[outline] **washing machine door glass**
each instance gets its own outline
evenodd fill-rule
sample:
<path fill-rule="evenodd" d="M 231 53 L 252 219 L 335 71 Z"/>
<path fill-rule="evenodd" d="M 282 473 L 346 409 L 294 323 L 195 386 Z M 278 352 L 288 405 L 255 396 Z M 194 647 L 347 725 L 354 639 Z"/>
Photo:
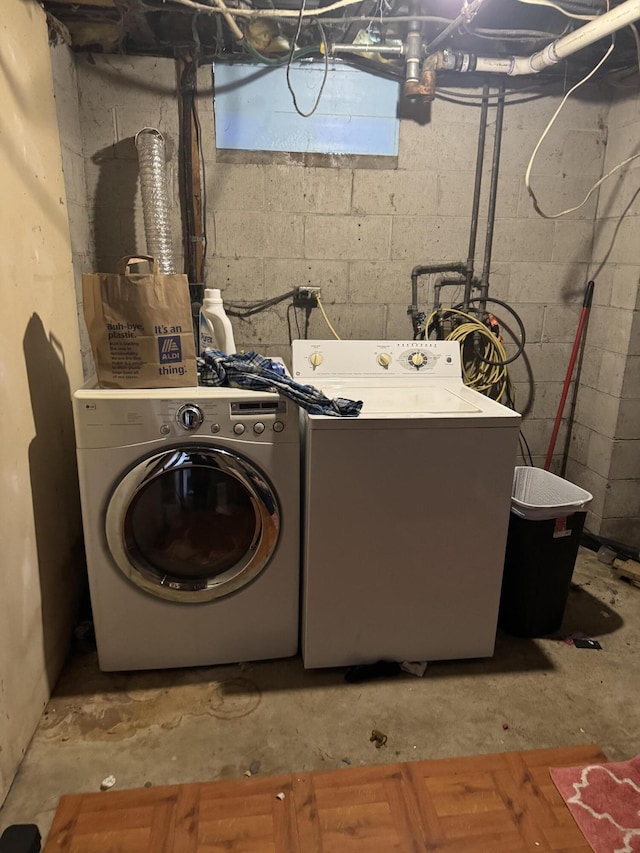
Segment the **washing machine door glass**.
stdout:
<path fill-rule="evenodd" d="M 106 511 L 106 535 L 110 550 L 117 565 L 133 582 L 154 595 L 174 601 L 194 602 L 209 601 L 238 589 L 251 581 L 267 564 L 277 545 L 280 526 L 280 513 L 275 494 L 263 474 L 250 461 L 223 449 L 195 446 L 175 448 L 145 459 L 126 474 L 115 489 Z"/>

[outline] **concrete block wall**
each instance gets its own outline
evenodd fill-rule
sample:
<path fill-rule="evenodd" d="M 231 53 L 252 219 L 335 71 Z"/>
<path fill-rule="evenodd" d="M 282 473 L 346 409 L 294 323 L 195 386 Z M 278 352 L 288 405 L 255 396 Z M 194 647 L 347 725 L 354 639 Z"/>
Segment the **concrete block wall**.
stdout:
<path fill-rule="evenodd" d="M 480 108 L 435 101 L 429 125 L 402 120 L 397 169 L 306 168 L 295 165 L 227 164 L 215 157 L 207 164 L 209 225 L 217 240 L 208 266 L 210 281 L 223 288 L 227 299 L 244 300 L 267 298 L 308 283 L 320 286 L 330 320 L 342 337 L 402 339 L 412 335 L 406 311 L 410 298 L 410 271 L 415 264 L 448 260 L 466 260 Z M 527 358 L 514 363 L 512 374 L 517 383 L 517 405 L 527 416 L 526 434 L 536 463 L 542 465 L 577 323 L 592 247 L 595 201 L 561 221 L 540 219 L 533 209 L 522 178 L 533 146 L 559 103 L 560 93 L 552 90 L 547 97 L 506 108 L 492 267 L 491 294 L 512 304 L 524 321 L 527 334 Z M 601 175 L 605 156 L 608 95 L 594 87 L 586 96 L 567 105 L 539 155 L 532 174 L 541 205 L 554 212 L 576 204 Z M 285 303 L 236 326 L 236 343 L 285 356 L 289 338 Z M 494 118 L 490 113 L 476 269 L 481 270 L 493 140 Z M 324 338 L 331 335 L 319 311 L 309 317 L 308 336 Z M 426 310 L 432 305 L 434 279 L 420 279 L 420 302 Z M 560 459 L 565 432 L 556 446 Z M 209 82 L 202 72 L 202 87 Z"/>
<path fill-rule="evenodd" d="M 640 223 L 640 162 L 639 158 L 602 185 L 597 208 L 591 273 L 596 283 L 597 303 L 593 309 L 588 331 L 583 372 L 572 441 L 572 456 L 567 473 L 595 494 L 588 523 L 591 530 L 605 536 L 640 546 L 640 253 L 638 249 L 637 230 Z M 604 169 L 605 173 L 625 159 L 640 152 L 640 99 L 631 93 L 618 90 L 613 97 L 609 118 L 609 138 Z"/>
<path fill-rule="evenodd" d="M 199 103 L 206 173 L 208 240 L 207 285 L 220 287 L 227 303 L 266 299 L 307 283 L 320 286 L 330 320 L 342 337 L 403 339 L 412 333 L 406 310 L 410 300 L 410 272 L 414 264 L 446 260 L 466 260 L 479 115 L 479 99 L 471 106 L 436 100 L 427 125 L 401 120 L 397 168 L 310 167 L 272 162 L 224 162 L 215 149 L 212 70 L 202 67 L 199 77 Z M 490 294 L 509 301 L 522 316 L 527 330 L 527 358 L 514 363 L 518 408 L 527 415 L 526 434 L 537 465 L 543 460 L 571 346 L 591 257 L 595 203 L 560 221 L 540 219 L 533 210 L 522 179 L 532 148 L 559 102 L 562 92 L 545 88 L 545 96 L 506 108 Z M 95 266 L 112 270 L 121 254 L 145 250 L 133 134 L 145 125 L 157 126 L 166 136 L 176 255 L 181 259 L 177 159 L 178 125 L 174 62 L 155 58 L 77 57 L 80 114 Z M 574 204 L 603 171 L 609 96 L 594 88 L 567 104 L 541 150 L 534 168 L 534 184 L 542 206 L 555 211 Z M 247 320 L 234 319 L 237 346 L 287 356 L 290 334 L 297 335 L 296 318 L 285 302 Z M 477 258 L 481 270 L 494 117 L 491 113 Z M 301 334 L 319 338 L 331 335 L 317 309 L 308 317 L 296 312 Z M 420 304 L 431 307 L 434 279 L 420 281 Z"/>
<path fill-rule="evenodd" d="M 82 286 L 82 273 L 93 271 L 95 264 L 94 245 L 90 228 L 91 212 L 87 192 L 83 138 L 83 132 L 81 128 L 76 67 L 73 53 L 67 45 L 61 42 L 51 48 L 51 59 L 54 87 L 55 104 L 59 130 L 63 173 L 66 193 L 75 288 L 76 292 L 83 372 L 86 379 L 94 370 L 90 344 L 83 313 Z"/>

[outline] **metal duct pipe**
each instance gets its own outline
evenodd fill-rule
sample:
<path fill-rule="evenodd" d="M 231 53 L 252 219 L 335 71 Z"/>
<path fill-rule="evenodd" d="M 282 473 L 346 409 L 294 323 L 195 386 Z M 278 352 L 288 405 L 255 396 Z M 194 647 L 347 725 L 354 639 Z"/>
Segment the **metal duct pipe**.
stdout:
<path fill-rule="evenodd" d="M 135 142 L 138 153 L 144 221 L 148 253 L 156 259 L 161 273 L 169 274 L 177 272 L 176 268 L 169 217 L 170 208 L 168 195 L 164 136 L 156 129 L 152 128 L 143 128 L 136 134 Z"/>

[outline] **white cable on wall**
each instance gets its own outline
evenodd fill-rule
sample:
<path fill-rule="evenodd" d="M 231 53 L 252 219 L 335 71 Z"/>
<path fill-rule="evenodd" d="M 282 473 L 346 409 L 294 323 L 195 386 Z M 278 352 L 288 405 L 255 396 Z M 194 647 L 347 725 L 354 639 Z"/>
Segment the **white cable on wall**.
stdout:
<path fill-rule="evenodd" d="M 525 185 L 530 196 L 535 210 L 541 217 L 548 219 L 556 219 L 576 211 L 584 205 L 599 186 L 610 177 L 633 160 L 640 157 L 640 153 L 635 154 L 618 164 L 594 184 L 580 203 L 557 213 L 548 213 L 542 210 L 531 184 L 531 172 L 535 159 L 542 144 L 566 102 L 572 93 L 593 77 L 611 54 L 616 43 L 613 36 L 611 44 L 603 56 L 589 73 L 571 88 L 565 95 L 543 132 L 534 148 L 525 173 Z"/>
<path fill-rule="evenodd" d="M 317 295 L 316 299 L 318 306 L 327 325 L 331 332 L 337 340 L 341 340 L 340 336 L 337 333 L 330 321 L 327 315 L 319 295 Z"/>

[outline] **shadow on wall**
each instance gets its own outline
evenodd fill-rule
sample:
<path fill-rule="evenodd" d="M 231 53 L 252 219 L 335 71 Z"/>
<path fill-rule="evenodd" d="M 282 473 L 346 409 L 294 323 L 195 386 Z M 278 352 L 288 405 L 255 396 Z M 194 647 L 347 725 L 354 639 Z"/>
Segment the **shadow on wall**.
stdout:
<path fill-rule="evenodd" d="M 401 120 L 408 120 L 413 121 L 422 126 L 424 126 L 431 123 L 431 102 L 412 101 L 400 95 L 398 102 L 397 113 L 397 118 Z"/>
<path fill-rule="evenodd" d="M 601 233 L 609 219 L 615 219 L 616 223 L 611 238 L 601 262 L 597 264 L 595 271 L 589 277 L 595 280 L 606 266 L 613 250 L 621 226 L 625 218 L 634 204 L 640 192 L 640 186 L 632 193 L 629 200 L 618 217 L 613 212 L 621 194 L 625 192 L 625 187 L 631 179 L 628 169 L 621 169 L 618 173 L 618 181 L 614 189 L 610 194 L 602 210 L 598 212 L 594 230 L 594 247 Z M 627 157 L 640 156 L 640 143 L 637 143 Z"/>
<path fill-rule="evenodd" d="M 638 187 L 632 195 L 629 201 L 622 212 L 617 219 L 610 241 L 602 260 L 597 266 L 591 276 L 595 281 L 608 263 L 620 230 L 625 218 L 634 204 L 640 193 L 640 187 Z M 619 184 L 616 191 L 612 196 L 604 211 L 603 216 L 596 220 L 594 235 L 594 244 L 600 232 L 604 227 L 604 223 L 609 220 L 605 218 L 613 203 L 614 196 L 617 196 L 619 192 Z"/>
<path fill-rule="evenodd" d="M 96 152 L 92 159 L 99 167 L 99 174 L 93 202 L 94 242 L 94 251 L 97 265 L 96 269 L 102 272 L 115 272 L 117 260 L 128 253 L 135 254 L 136 214 L 135 206 L 139 173 L 137 151 L 134 138 L 130 137 Z"/>
<path fill-rule="evenodd" d="M 29 465 L 39 573 L 45 661 L 49 688 L 53 688 L 66 657 L 79 599 L 86 582 L 86 572 L 83 567 L 82 531 L 70 386 L 62 346 L 55 336 L 47 333 L 39 316 L 34 313 L 27 326 L 23 341 L 23 345 L 35 431 L 35 436 L 29 447 Z"/>

